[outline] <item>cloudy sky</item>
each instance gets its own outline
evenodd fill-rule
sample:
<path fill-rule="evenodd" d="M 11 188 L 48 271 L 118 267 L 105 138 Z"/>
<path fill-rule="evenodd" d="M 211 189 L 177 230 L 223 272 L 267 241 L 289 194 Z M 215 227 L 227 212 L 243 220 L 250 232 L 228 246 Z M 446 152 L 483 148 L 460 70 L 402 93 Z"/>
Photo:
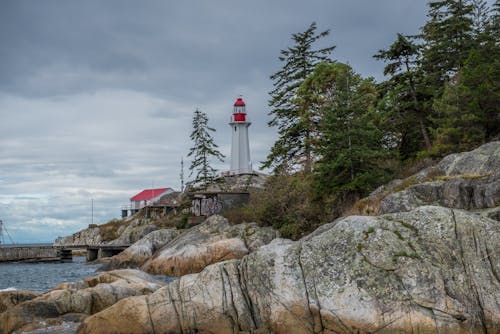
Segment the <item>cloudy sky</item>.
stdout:
<path fill-rule="evenodd" d="M 70 234 L 86 227 L 91 221 L 91 199 L 94 199 L 94 222 L 103 223 L 120 215 L 120 206 L 141 189 L 168 186 L 179 190 L 180 159 L 188 153 L 192 111 L 199 108 L 208 114 L 211 124 L 217 131 L 214 138 L 227 157 L 230 151 L 230 130 L 227 123 L 236 97 L 243 94 L 253 124 L 250 128 L 251 157 L 255 167 L 264 159 L 275 137 L 275 129 L 268 128 L 267 93 L 273 85 L 268 76 L 279 69 L 279 51 L 291 45 L 290 34 L 304 31 L 315 20 L 320 30 L 331 29 L 331 35 L 322 42 L 322 46 L 337 45 L 332 58 L 348 62 L 361 74 L 382 80 L 382 64 L 372 59 L 372 55 L 392 42 L 397 32 L 415 34 L 426 20 L 426 0 L 314 0 L 306 1 L 274 0 L 155 1 L 99 0 L 72 1 L 60 0 L 2 0 L 0 4 L 0 216 L 16 242 L 51 242 L 56 237 Z M 228 157 L 219 169 L 230 169 Z"/>

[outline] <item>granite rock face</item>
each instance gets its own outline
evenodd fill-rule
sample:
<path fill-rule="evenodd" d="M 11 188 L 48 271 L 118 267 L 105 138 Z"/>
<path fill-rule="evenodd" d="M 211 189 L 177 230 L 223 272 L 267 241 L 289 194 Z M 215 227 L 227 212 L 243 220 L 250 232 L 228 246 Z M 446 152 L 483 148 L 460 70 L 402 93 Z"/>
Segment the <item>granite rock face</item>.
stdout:
<path fill-rule="evenodd" d="M 428 168 L 405 180 L 401 180 L 391 186 L 387 187 L 387 195 L 381 199 L 377 212 L 380 214 L 407 211 L 423 205 L 437 205 L 468 210 L 481 210 L 498 207 L 500 203 L 500 141 L 496 141 L 484 145 L 472 151 L 454 154 L 445 157 L 435 166 Z M 371 196 L 381 196 L 379 192 Z M 399 187 L 404 189 L 396 191 Z M 406 188 L 402 186 L 407 183 Z M 495 218 L 496 214 L 490 217 Z"/>
<path fill-rule="evenodd" d="M 205 222 L 186 231 L 167 243 L 142 265 L 140 269 L 153 274 L 160 274 L 170 276 L 181 276 L 187 274 L 199 272 L 209 264 L 231 259 L 238 259 L 266 244 L 278 236 L 278 232 L 268 227 L 258 227 L 255 223 L 232 225 L 223 217 L 215 215 L 208 218 Z"/>
<path fill-rule="evenodd" d="M 59 324 L 64 320 L 80 321 L 91 314 L 98 312 L 114 304 L 118 301 L 126 297 L 149 294 L 165 285 L 165 283 L 156 280 L 146 273 L 136 270 L 118 270 L 91 277 L 79 282 L 64 283 L 46 293 L 34 296 L 30 295 L 22 301 L 0 313 L 0 333 L 10 333 L 14 331 L 18 332 L 47 327 L 48 323 L 55 325 Z"/>
<path fill-rule="evenodd" d="M 135 268 L 139 267 L 152 257 L 155 252 L 180 234 L 181 230 L 171 229 L 162 229 L 151 232 L 119 254 L 112 257 L 110 261 L 101 268 L 103 270 L 110 270 L 122 268 Z"/>
<path fill-rule="evenodd" d="M 111 239 L 103 237 L 104 233 L 103 234 L 104 225 L 90 227 L 69 236 L 57 238 L 53 244 L 59 246 L 72 245 L 92 245 L 105 244 L 126 245 L 134 243 L 153 231 L 158 229 L 157 225 L 152 224 L 150 219 L 144 218 L 140 216 L 131 216 L 121 220 L 119 225 L 114 233 L 115 237 Z"/>
<path fill-rule="evenodd" d="M 457 153 L 449 155 L 444 158 L 438 163 L 437 167 L 440 172 L 448 176 L 470 174 L 482 175 L 490 173 L 494 171 L 498 171 L 500 167 L 500 141 L 495 141 L 483 145 L 476 149 L 468 152 Z"/>
<path fill-rule="evenodd" d="M 276 239 L 240 260 L 230 260 L 210 265 L 198 274 L 186 275 L 149 295 L 123 299 L 112 306 L 87 318 L 79 328 L 78 333 L 242 333 L 500 333 L 500 224 L 493 220 L 460 210 L 429 206 L 424 206 L 411 211 L 373 217 L 355 216 L 344 218 L 323 226 L 299 241 Z"/>
<path fill-rule="evenodd" d="M 382 200 L 380 204 L 380 213 L 387 213 L 408 211 L 422 205 L 433 204 L 453 208 L 472 210 L 491 208 L 498 206 L 500 199 L 500 171 L 493 174 L 487 174 L 481 177 L 467 178 L 460 177 L 446 180 L 426 182 L 410 186 L 404 190 L 389 195 Z"/>
<path fill-rule="evenodd" d="M 99 231 L 99 227 L 90 227 L 86 229 L 65 237 L 60 237 L 55 240 L 54 245 L 58 246 L 71 245 L 94 245 L 102 243 L 102 238 Z"/>
<path fill-rule="evenodd" d="M 15 290 L 11 291 L 0 291 L 0 314 L 4 312 L 8 309 L 17 305 L 21 303 L 38 297 L 40 293 L 32 291 L 24 290 Z"/>

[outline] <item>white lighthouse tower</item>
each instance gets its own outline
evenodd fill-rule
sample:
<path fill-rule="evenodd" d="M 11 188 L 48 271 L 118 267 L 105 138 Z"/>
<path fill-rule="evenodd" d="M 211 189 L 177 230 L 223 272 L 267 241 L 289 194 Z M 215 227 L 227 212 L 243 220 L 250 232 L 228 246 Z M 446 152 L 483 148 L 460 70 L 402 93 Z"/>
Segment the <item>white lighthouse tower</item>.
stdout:
<path fill-rule="evenodd" d="M 239 96 L 234 104 L 233 113 L 229 125 L 231 126 L 232 136 L 231 163 L 231 167 L 230 174 L 239 174 L 252 173 L 252 168 L 250 160 L 250 155 L 248 133 L 248 127 L 252 124 L 247 120 L 246 113 L 246 106 L 242 98 Z"/>

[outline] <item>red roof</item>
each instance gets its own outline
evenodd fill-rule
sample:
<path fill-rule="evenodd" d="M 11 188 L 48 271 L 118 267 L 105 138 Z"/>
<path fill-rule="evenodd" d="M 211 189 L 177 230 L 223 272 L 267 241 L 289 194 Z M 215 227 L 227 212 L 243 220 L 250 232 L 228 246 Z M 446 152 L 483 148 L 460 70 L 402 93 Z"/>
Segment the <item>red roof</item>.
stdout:
<path fill-rule="evenodd" d="M 162 194 L 168 190 L 171 190 L 171 188 L 158 188 L 156 189 L 147 189 L 142 191 L 131 198 L 130 197 L 130 201 L 150 200 Z"/>
<path fill-rule="evenodd" d="M 239 97 L 234 104 L 235 107 L 241 106 L 245 106 L 245 104 L 242 98 L 240 97 Z"/>

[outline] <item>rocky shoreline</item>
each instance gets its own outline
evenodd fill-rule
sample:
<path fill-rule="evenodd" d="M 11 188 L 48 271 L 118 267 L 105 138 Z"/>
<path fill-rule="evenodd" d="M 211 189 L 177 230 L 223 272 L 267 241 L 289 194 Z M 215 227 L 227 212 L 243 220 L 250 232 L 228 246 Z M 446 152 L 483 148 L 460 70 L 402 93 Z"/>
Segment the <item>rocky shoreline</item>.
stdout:
<path fill-rule="evenodd" d="M 148 230 L 147 224 L 131 222 L 130 226 L 139 226 L 141 236 L 127 250 L 111 258 L 102 268 L 107 271 L 79 282 L 62 284 L 43 294 L 21 291 L 0 291 L 0 333 L 26 332 L 72 323 L 79 333 L 381 333 L 500 333 L 500 224 L 498 217 L 500 198 L 500 142 L 492 142 L 473 151 L 448 156 L 438 164 L 407 179 L 394 182 L 378 190 L 360 204 L 358 210 L 364 214 L 340 218 L 297 241 L 280 238 L 275 230 L 253 224 L 232 225 L 222 216 L 212 216 L 201 224 L 186 230 L 166 229 Z M 68 242 L 83 241 L 86 235 L 97 238 L 95 231 L 81 231 L 77 236 L 67 237 Z M 180 277 L 168 283 L 157 280 L 147 273 Z M 133 227 L 123 227 L 121 241 L 132 235 Z"/>

